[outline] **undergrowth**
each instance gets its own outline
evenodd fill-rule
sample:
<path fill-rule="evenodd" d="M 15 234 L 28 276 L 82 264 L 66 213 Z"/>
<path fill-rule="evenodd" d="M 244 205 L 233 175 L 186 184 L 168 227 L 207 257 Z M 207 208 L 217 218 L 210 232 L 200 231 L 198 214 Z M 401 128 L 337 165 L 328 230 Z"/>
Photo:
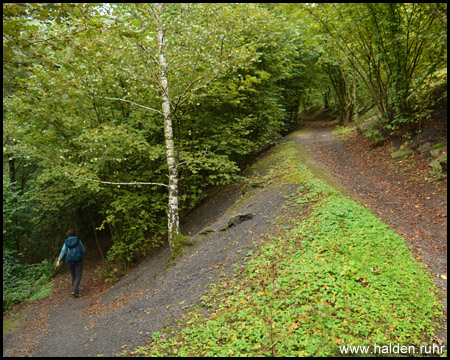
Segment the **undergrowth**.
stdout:
<path fill-rule="evenodd" d="M 43 298 L 51 293 L 52 284 L 51 280 L 55 272 L 55 265 L 47 260 L 42 261 L 41 263 L 28 265 L 21 264 L 19 260 L 20 254 L 13 250 L 3 249 L 3 312 L 8 311 L 12 305 L 16 304 L 25 300 L 32 301 Z"/>
<path fill-rule="evenodd" d="M 348 199 L 324 182 L 316 178 L 299 162 L 294 143 L 277 145 L 276 151 L 264 161 L 270 162 L 271 167 L 264 180 L 266 184 L 278 181 L 298 184 L 298 190 L 288 203 L 290 222 L 280 237 L 261 237 L 259 250 L 248 253 L 248 261 L 236 270 L 235 278 L 212 286 L 201 302 L 179 325 L 179 329 L 168 329 L 166 334 L 155 332 L 148 344 L 135 350 L 132 355 L 151 356 L 342 356 L 340 346 L 365 346 L 397 344 L 418 346 L 430 343 L 442 313 L 441 305 L 437 298 L 432 280 L 421 264 L 416 261 L 400 236 L 363 207 Z"/>

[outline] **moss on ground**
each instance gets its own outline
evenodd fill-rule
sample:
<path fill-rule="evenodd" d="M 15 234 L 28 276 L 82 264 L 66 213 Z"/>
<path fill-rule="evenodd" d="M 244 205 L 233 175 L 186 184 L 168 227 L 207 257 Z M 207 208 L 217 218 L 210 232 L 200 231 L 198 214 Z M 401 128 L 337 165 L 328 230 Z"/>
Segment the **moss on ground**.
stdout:
<path fill-rule="evenodd" d="M 188 236 L 181 235 L 183 234 L 179 233 L 178 233 L 174 235 L 173 241 L 174 247 L 172 250 L 171 256 L 170 258 L 169 265 L 172 265 L 174 261 L 178 258 L 184 253 L 186 248 L 194 246 L 191 240 Z"/>
<path fill-rule="evenodd" d="M 20 312 L 18 313 L 11 314 L 6 317 L 3 318 L 3 335 L 5 335 L 18 329 L 22 327 L 23 327 L 22 320 L 22 315 Z"/>

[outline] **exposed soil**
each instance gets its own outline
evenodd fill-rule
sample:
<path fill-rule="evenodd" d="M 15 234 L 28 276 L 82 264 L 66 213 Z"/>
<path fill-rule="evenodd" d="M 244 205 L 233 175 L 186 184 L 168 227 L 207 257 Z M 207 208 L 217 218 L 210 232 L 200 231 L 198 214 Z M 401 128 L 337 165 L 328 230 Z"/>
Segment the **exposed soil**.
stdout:
<path fill-rule="evenodd" d="M 447 288 L 447 181 L 436 183 L 426 182 L 414 175 L 414 170 L 407 172 L 391 165 L 391 158 L 387 149 L 393 143 L 387 143 L 383 148 L 379 147 L 375 148 L 363 137 L 355 135 L 345 142 L 338 140 L 332 133 L 333 128 L 320 126 L 315 129 L 310 122 L 307 132 L 300 132 L 292 134 L 290 138 L 306 147 L 313 156 L 317 164 L 330 174 L 351 193 L 356 200 L 363 204 L 368 205 L 377 216 L 396 230 L 406 239 L 416 258 L 420 259 L 433 274 L 439 287 L 446 292 Z M 423 168 L 427 166 L 427 161 L 419 162 L 423 159 L 416 159 L 416 172 L 424 172 Z"/>
<path fill-rule="evenodd" d="M 209 285 L 215 282 L 223 275 L 231 275 L 234 268 L 256 244 L 254 234 L 269 234 L 274 232 L 278 225 L 276 219 L 284 202 L 294 190 L 288 187 L 253 188 L 242 196 L 241 184 L 222 188 L 204 204 L 187 217 L 182 225 L 182 232 L 190 235 L 194 245 L 172 265 L 168 264 L 170 253 L 167 245 L 162 247 L 145 262 L 124 277 L 110 289 L 96 288 L 99 283 L 92 280 L 97 262 L 87 259 L 80 290 L 81 298 L 73 299 L 70 295 L 70 274 L 66 271 L 55 279 L 54 293 L 48 298 L 34 302 L 25 308 L 21 321 L 28 325 L 4 336 L 3 356 L 90 356 L 119 354 L 124 350 L 132 350 L 148 341 L 152 333 L 168 325 L 173 325 L 175 320 L 187 313 L 189 306 L 197 304 Z M 252 214 L 240 218 L 221 232 L 232 218 L 240 214 Z M 207 234 L 197 234 L 201 229 L 208 229 Z"/>
<path fill-rule="evenodd" d="M 52 295 L 45 299 L 36 301 L 24 307 L 21 322 L 25 325 L 3 336 L 3 356 L 110 356 L 143 345 L 154 331 L 160 330 L 186 314 L 190 305 L 196 305 L 209 286 L 225 274 L 230 274 L 234 268 L 256 244 L 253 234 L 269 234 L 276 231 L 278 215 L 282 206 L 294 189 L 290 187 L 257 187 L 242 195 L 241 184 L 221 188 L 201 206 L 187 217 L 182 225 L 182 233 L 190 235 L 194 245 L 173 264 L 168 266 L 169 248 L 165 245 L 111 288 L 94 279 L 94 271 L 98 263 L 98 256 L 93 254 L 86 258 L 82 282 L 80 286 L 81 298 L 73 299 L 70 295 L 70 273 L 66 270 L 56 278 Z M 446 185 L 438 187 L 412 179 L 407 173 L 398 173 L 390 165 L 390 159 L 383 157 L 381 151 L 367 147 L 358 136 L 344 143 L 334 137 L 329 127 L 312 128 L 291 134 L 281 141 L 295 141 L 312 153 L 301 160 L 316 169 L 321 169 L 335 178 L 330 180 L 360 202 L 368 205 L 380 219 L 392 226 L 406 239 L 413 252 L 432 272 L 439 287 L 446 291 L 447 255 L 446 239 L 447 233 L 446 218 L 447 214 Z M 252 214 L 224 230 L 219 230 L 237 214 Z M 198 234 L 205 229 L 210 230 L 205 234 Z M 446 307 L 446 293 L 442 299 Z"/>
<path fill-rule="evenodd" d="M 392 162 L 389 150 L 401 144 L 398 138 L 388 139 L 383 146 L 373 147 L 366 138 L 355 133 L 345 141 L 338 140 L 333 134 L 336 123 L 330 121 L 326 113 L 323 117 L 309 118 L 305 121 L 306 130 L 297 132 L 286 137 L 306 147 L 314 159 L 314 163 L 335 179 L 353 199 L 371 209 L 377 217 L 389 225 L 404 237 L 413 254 L 431 273 L 440 292 L 440 298 L 447 316 L 447 173 L 443 174 L 443 180 L 438 182 L 432 180 L 429 174 L 431 169 L 428 165 L 431 160 L 424 154 L 415 154 L 412 158 Z M 422 137 L 422 143 L 428 140 L 436 142 L 446 140 L 447 122 L 446 108 L 439 108 L 435 113 L 437 117 L 436 121 L 426 124 Z M 439 335 L 439 340 L 447 342 L 447 321 L 443 323 L 444 328 Z"/>

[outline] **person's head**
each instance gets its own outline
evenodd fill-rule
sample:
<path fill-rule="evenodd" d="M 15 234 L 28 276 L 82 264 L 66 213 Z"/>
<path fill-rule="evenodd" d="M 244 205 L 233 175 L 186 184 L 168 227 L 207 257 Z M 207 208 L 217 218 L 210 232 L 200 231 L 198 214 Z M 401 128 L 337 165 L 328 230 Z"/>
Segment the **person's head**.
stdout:
<path fill-rule="evenodd" d="M 69 237 L 77 236 L 77 233 L 75 229 L 73 228 L 69 229 L 66 233 L 66 236 Z"/>

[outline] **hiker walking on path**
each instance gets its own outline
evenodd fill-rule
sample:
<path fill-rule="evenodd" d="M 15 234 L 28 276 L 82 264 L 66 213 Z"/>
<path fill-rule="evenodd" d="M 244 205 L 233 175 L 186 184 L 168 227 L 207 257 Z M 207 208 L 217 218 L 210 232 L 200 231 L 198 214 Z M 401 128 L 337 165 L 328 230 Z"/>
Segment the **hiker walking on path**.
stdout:
<path fill-rule="evenodd" d="M 67 238 L 65 241 L 60 254 L 57 261 L 56 266 L 59 267 L 61 261 L 65 254 L 67 254 L 66 259 L 66 263 L 68 263 L 70 269 L 72 280 L 72 294 L 75 298 L 79 297 L 79 286 L 81 279 L 82 275 L 83 259 L 83 255 L 86 250 L 80 239 L 78 237 L 74 229 L 71 229 L 66 232 Z"/>

